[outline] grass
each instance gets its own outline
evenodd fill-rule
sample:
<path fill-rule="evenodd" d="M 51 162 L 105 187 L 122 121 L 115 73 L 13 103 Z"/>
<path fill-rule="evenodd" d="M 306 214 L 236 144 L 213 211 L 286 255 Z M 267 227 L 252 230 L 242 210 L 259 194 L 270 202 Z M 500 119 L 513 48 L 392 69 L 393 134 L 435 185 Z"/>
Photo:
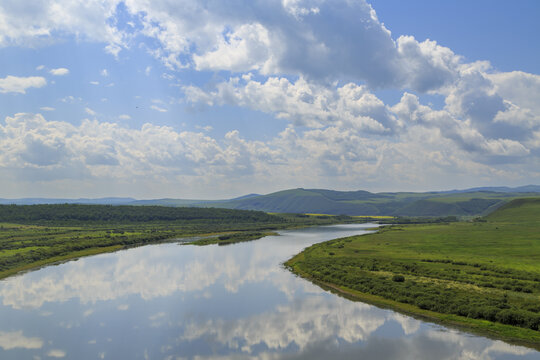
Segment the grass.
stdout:
<path fill-rule="evenodd" d="M 275 232 L 241 232 L 239 233 L 228 233 L 196 240 L 191 242 L 183 243 L 186 245 L 196 245 L 201 246 L 215 244 L 222 246 L 236 243 L 245 242 L 256 240 L 266 236 L 277 235 L 279 234 Z"/>
<path fill-rule="evenodd" d="M 513 200 L 490 215 L 477 221 L 442 224 L 424 224 L 388 226 L 374 234 L 334 240 L 309 247 L 286 263 L 291 270 L 314 281 L 368 302 L 382 303 L 397 310 L 460 326 L 508 340 L 523 343 L 540 349 L 540 238 L 540 199 Z"/>

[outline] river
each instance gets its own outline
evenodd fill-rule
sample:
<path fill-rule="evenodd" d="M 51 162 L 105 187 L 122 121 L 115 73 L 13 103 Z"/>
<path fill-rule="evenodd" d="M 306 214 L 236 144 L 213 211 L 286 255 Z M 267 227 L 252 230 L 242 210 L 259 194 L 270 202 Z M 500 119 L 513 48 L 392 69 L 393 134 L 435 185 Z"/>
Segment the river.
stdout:
<path fill-rule="evenodd" d="M 328 226 L 296 230 L 281 231 L 279 236 L 271 236 L 255 241 L 225 246 L 183 246 L 173 243 L 146 246 L 84 258 L 5 279 L 0 282 L 0 359 L 269 359 L 540 359 L 540 353 L 534 350 L 464 333 L 359 302 L 353 302 L 330 293 L 292 274 L 283 267 L 282 263 L 311 244 L 335 238 L 365 233 L 370 224 Z"/>

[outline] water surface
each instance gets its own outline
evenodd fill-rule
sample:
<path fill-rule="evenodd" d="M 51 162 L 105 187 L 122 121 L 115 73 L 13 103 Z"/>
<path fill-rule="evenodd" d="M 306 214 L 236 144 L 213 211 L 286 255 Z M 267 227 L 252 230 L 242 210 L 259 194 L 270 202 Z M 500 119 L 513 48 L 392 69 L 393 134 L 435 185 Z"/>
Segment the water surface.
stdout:
<path fill-rule="evenodd" d="M 282 263 L 311 244 L 339 237 L 365 233 L 372 224 L 331 226 L 280 232 L 282 236 L 272 236 L 256 241 L 225 246 L 183 246 L 173 243 L 147 246 L 85 258 L 13 277 L 0 281 L 0 359 L 330 359 L 540 359 L 540 353 L 533 350 L 463 333 L 359 302 L 353 302 L 327 292 L 283 269 Z"/>

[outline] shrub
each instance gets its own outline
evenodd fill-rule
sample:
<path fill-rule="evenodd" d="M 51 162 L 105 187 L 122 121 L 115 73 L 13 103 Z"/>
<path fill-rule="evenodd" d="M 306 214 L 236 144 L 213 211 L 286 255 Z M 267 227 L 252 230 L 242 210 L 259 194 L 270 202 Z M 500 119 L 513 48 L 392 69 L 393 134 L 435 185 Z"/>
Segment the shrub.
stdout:
<path fill-rule="evenodd" d="M 405 280 L 404 276 L 402 275 L 395 275 L 392 277 L 392 281 L 397 282 L 404 282 Z"/>

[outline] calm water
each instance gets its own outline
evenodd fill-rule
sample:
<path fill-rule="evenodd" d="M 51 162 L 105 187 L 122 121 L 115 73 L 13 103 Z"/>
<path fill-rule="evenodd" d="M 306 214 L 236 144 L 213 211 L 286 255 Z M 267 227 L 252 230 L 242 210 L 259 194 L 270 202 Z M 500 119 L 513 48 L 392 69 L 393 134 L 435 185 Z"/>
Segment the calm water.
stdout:
<path fill-rule="evenodd" d="M 173 243 L 143 247 L 81 259 L 0 281 L 0 359 L 285 359 L 540 359 L 540 352 L 466 334 L 361 303 L 352 302 L 327 292 L 293 275 L 280 264 L 310 244 L 334 238 L 363 233 L 369 225 L 342 225 L 281 232 L 283 236 L 272 236 L 257 241 L 226 246 L 183 246 Z"/>

